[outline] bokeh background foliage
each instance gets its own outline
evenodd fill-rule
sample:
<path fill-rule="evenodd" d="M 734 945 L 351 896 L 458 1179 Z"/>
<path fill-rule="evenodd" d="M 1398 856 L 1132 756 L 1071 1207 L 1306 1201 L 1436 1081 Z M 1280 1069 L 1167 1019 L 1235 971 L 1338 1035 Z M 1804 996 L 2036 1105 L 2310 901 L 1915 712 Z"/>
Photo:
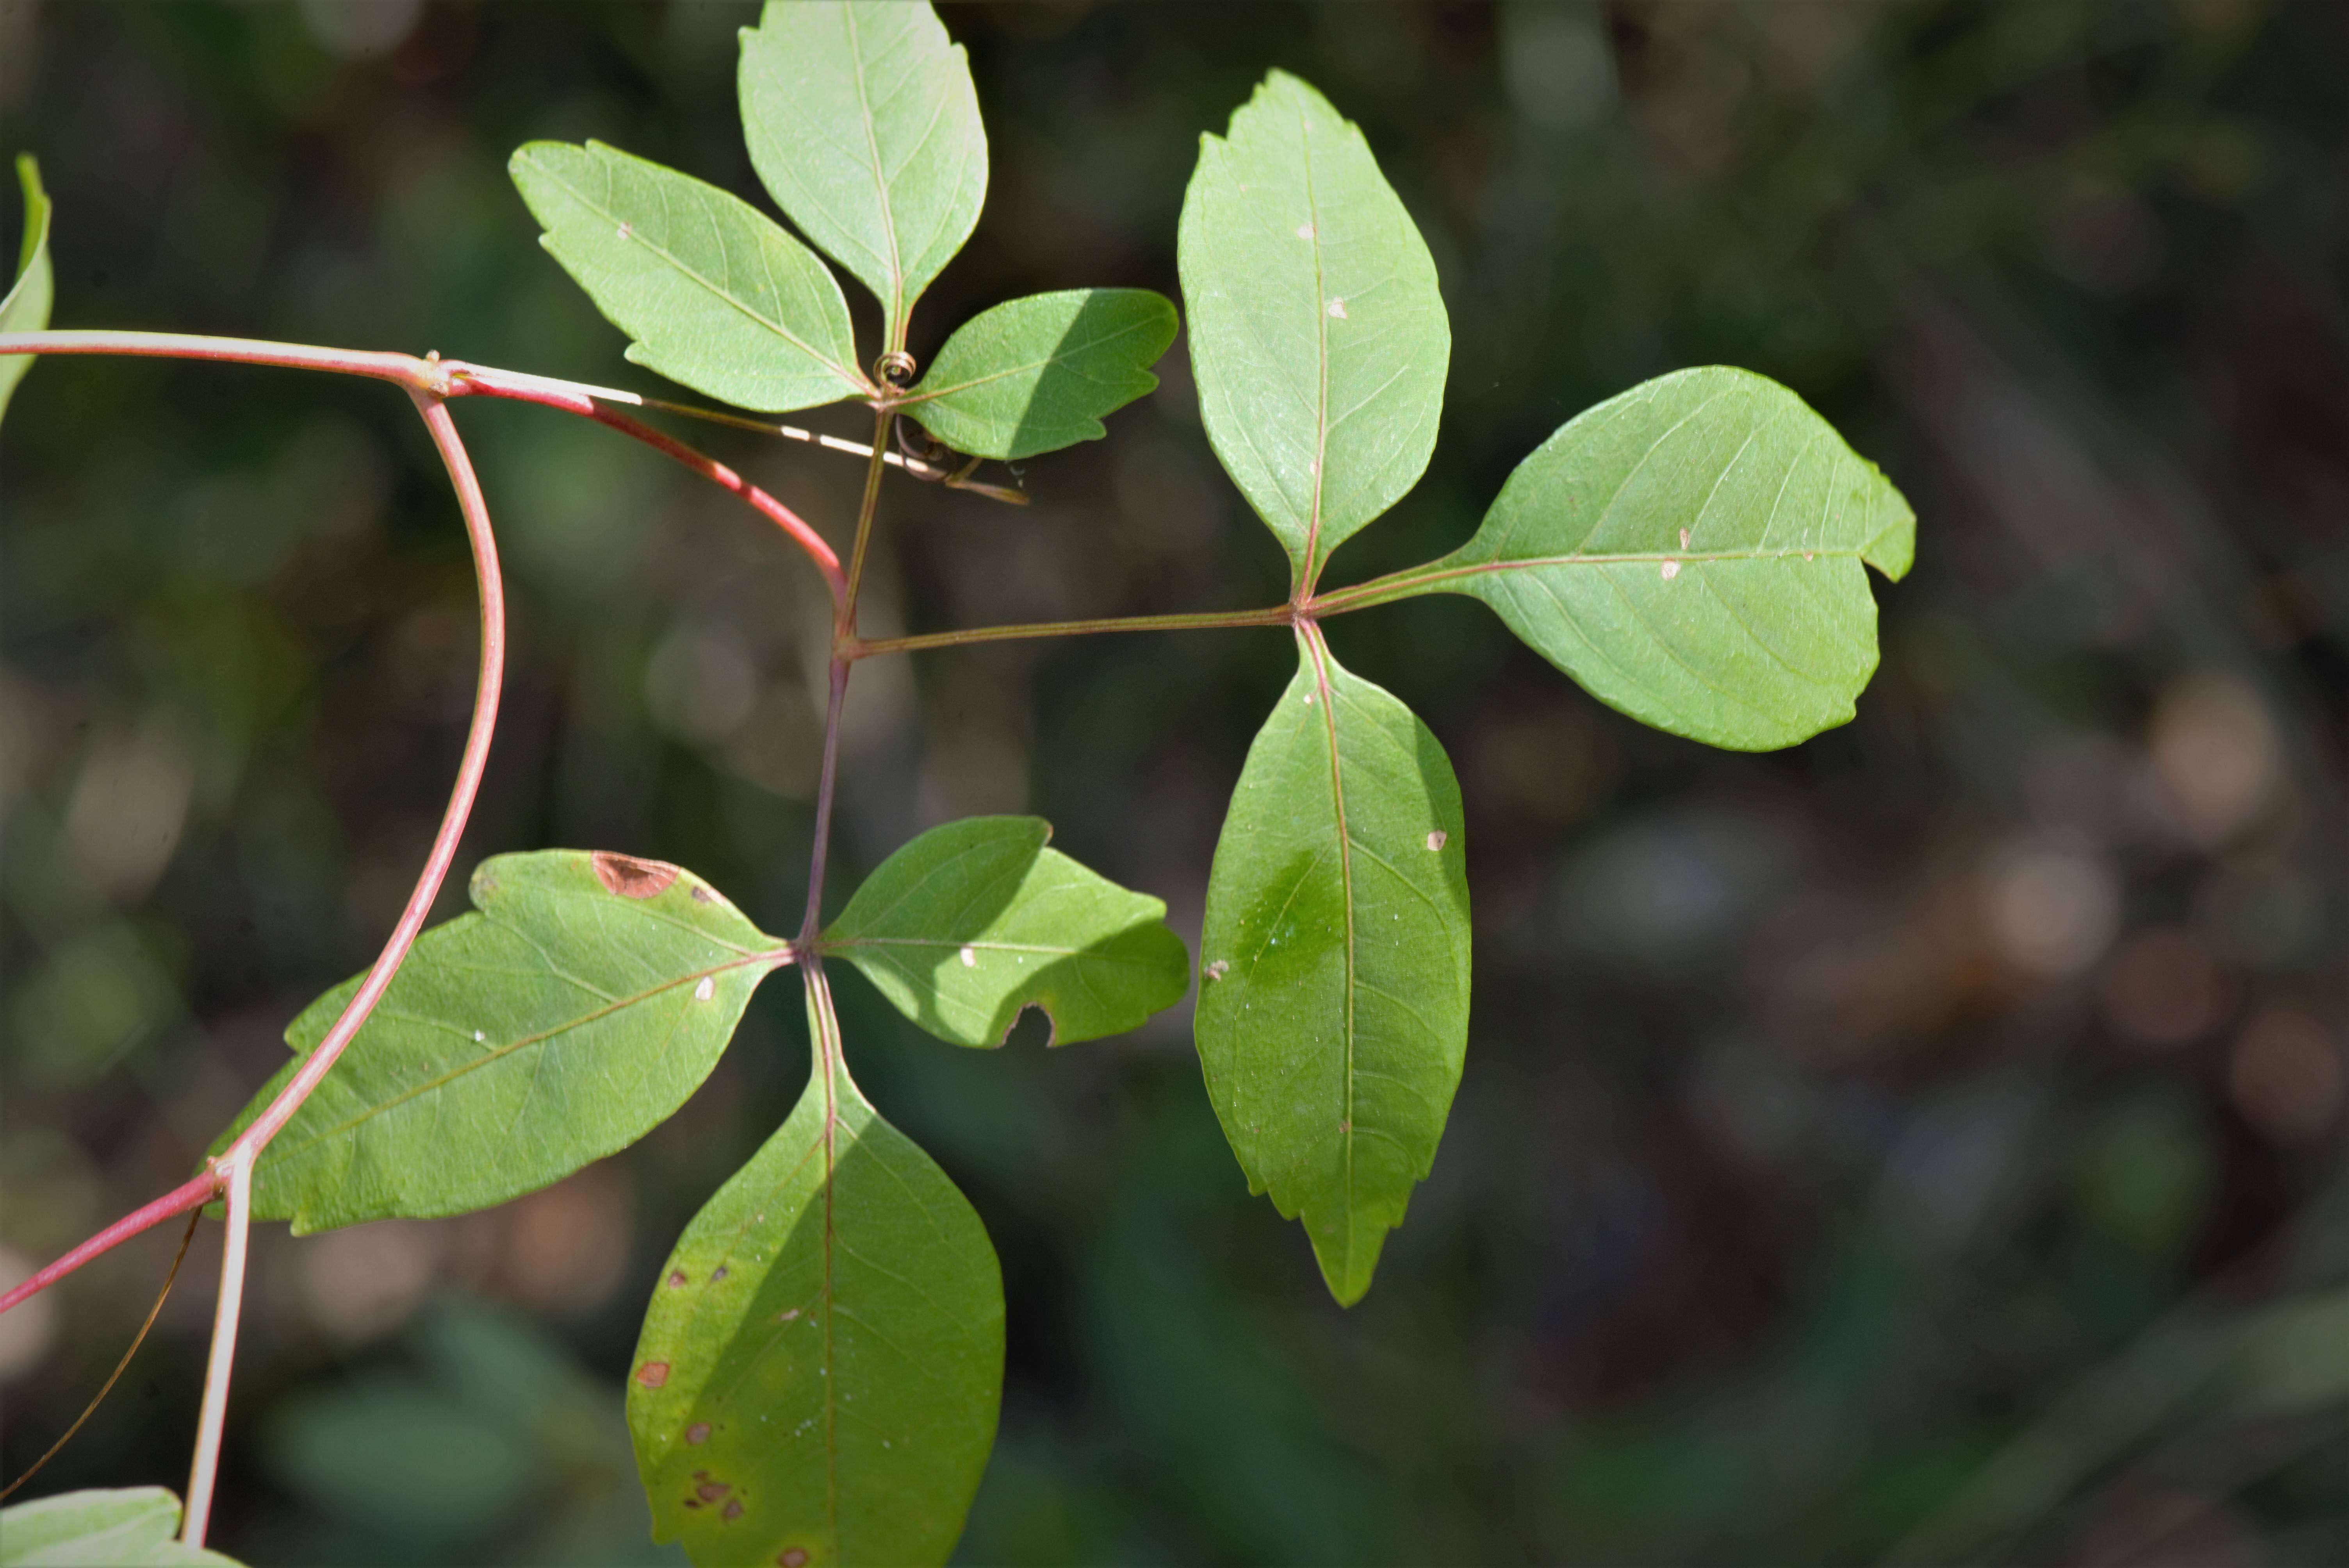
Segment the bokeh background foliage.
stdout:
<path fill-rule="evenodd" d="M 1923 520 L 1917 573 L 1883 594 L 1884 665 L 1853 724 L 1785 755 L 1729 756 L 1647 731 L 1579 696 L 1474 603 L 1426 600 L 1333 623 L 1338 655 L 1427 714 L 1462 774 L 1479 932 L 1469 1068 L 1441 1155 L 1365 1304 L 1335 1309 L 1294 1229 L 1249 1199 L 1202 1093 L 1184 1010 L 1133 1037 L 1056 1052 L 946 1050 L 844 978 L 839 995 L 859 1078 L 971 1195 L 1001 1250 L 1012 1319 L 1004 1429 L 961 1558 L 988 1562 L 2337 1562 L 2349 1548 L 2349 1199 L 2342 1182 L 2344 685 L 2349 683 L 2349 11 L 2251 0 L 1853 5 L 957 6 L 996 156 L 987 214 L 915 325 L 916 355 L 998 298 L 1086 283 L 1174 289 L 1174 224 L 1196 145 L 1275 64 L 1307 76 L 1361 123 L 1434 252 L 1456 337 L 1441 445 L 1425 481 L 1335 564 L 1333 585 L 1455 545 L 1516 461 L 1576 409 L 1678 366 L 1740 363 L 1795 387 L 1898 480 Z M 174 1179 L 281 1058 L 284 1021 L 372 954 L 419 859 L 460 740 L 474 634 L 461 537 L 429 448 L 385 389 L 257 370 L 53 360 L 26 382 L 0 447 L 0 1241 L 19 1270 Z M 650 388 L 535 239 L 502 166 L 523 139 L 597 137 L 756 198 L 730 86 L 741 5 L 0 4 L 0 147 L 37 151 L 58 206 L 57 321 L 391 346 Z M 726 1063 L 670 1126 L 553 1190 L 467 1220 L 260 1237 L 217 1539 L 253 1562 L 649 1561 L 618 1391 L 642 1299 L 681 1224 L 792 1103 L 808 1059 L 792 988 L 769 987 Z M 517 599 L 511 696 L 467 856 L 558 844 L 686 861 L 771 925 L 796 911 L 810 812 L 823 596 L 764 525 L 623 441 L 541 409 L 465 405 Z M 1278 631 L 985 648 L 861 666 L 848 743 L 841 888 L 921 827 L 968 811 L 1034 810 L 1068 851 L 1197 925 L 1216 824 L 1249 735 L 1292 660 Z M 898 627 L 1271 603 L 1283 565 L 1207 452 L 1178 343 L 1158 391 L 1092 444 L 1028 466 L 1029 510 L 892 481 L 871 595 Z M 9 1475 L 61 1430 L 132 1330 L 176 1238 L 152 1236 L 0 1323 Z M 212 1265 L 202 1241 L 155 1341 L 43 1488 L 181 1480 Z M 854 464 L 749 438 L 712 444 L 822 525 L 851 510 Z"/>

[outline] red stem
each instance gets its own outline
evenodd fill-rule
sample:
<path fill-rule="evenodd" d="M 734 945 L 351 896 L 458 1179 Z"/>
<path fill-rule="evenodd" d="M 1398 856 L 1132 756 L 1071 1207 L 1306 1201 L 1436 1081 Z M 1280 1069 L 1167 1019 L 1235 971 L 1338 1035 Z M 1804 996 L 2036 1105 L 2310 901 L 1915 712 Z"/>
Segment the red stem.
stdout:
<path fill-rule="evenodd" d="M 209 1170 L 105 1228 L 0 1296 L 0 1314 L 5 1312 L 91 1260 L 164 1220 L 206 1203 L 217 1194 L 221 1183 L 216 1172 Z"/>
<path fill-rule="evenodd" d="M 250 1162 L 291 1118 L 365 1022 L 408 954 L 427 918 L 454 857 L 486 764 L 500 698 L 506 635 L 502 576 L 487 509 L 476 475 L 444 402 L 428 393 L 410 394 L 449 470 L 466 525 L 479 582 L 481 645 L 475 706 L 463 757 L 438 834 L 400 920 L 360 986 L 329 1031 L 277 1097 L 214 1163 Z"/>
<path fill-rule="evenodd" d="M 425 867 L 398 924 L 359 989 L 316 1050 L 265 1109 L 201 1175 L 99 1233 L 0 1297 L 2 1313 L 100 1254 L 171 1215 L 210 1201 L 223 1191 L 239 1167 L 249 1169 L 262 1150 L 306 1099 L 365 1021 L 414 944 L 454 857 L 483 772 L 495 724 L 505 648 L 505 616 L 500 568 L 487 509 L 475 472 L 443 401 L 429 393 L 411 388 L 411 395 L 450 475 L 468 531 L 480 587 L 481 649 L 474 713 L 456 782 Z"/>
<path fill-rule="evenodd" d="M 608 407 L 594 389 L 572 383 L 429 356 L 188 335 L 109 331 L 67 331 L 0 335 L 0 354 L 128 356 L 228 362 L 341 372 L 390 381 L 411 391 L 441 398 L 477 394 L 528 402 L 587 417 L 637 439 L 729 490 L 781 527 L 814 561 L 838 606 L 845 591 L 841 564 L 829 544 L 795 513 L 728 467 Z"/>
<path fill-rule="evenodd" d="M 448 374 L 450 397 L 473 392 L 554 407 L 580 415 L 632 437 L 736 495 L 785 531 L 812 560 L 823 576 L 837 608 L 846 588 L 839 557 L 821 536 L 786 506 L 721 463 L 564 383 L 449 360 L 440 366 Z"/>

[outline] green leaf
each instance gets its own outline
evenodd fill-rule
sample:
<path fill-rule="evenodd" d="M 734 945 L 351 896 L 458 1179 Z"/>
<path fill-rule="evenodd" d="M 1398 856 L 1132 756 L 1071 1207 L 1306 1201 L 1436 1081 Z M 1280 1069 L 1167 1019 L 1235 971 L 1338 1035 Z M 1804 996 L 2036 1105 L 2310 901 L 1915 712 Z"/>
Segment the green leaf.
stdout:
<path fill-rule="evenodd" d="M 1299 634 L 1300 669 L 1253 743 L 1216 852 L 1206 902 L 1195 1034 L 1209 1095 L 1254 1191 L 1268 1191 L 1282 1215 L 1303 1220 L 1331 1294 L 1350 1305 L 1368 1289 L 1386 1231 L 1402 1222 L 1411 1188 L 1429 1171 L 1463 1066 L 1469 1005 L 1470 926 L 1459 788 L 1433 735 L 1393 696 L 1342 669 L 1312 626 Z"/>
<path fill-rule="evenodd" d="M 235 1568 L 233 1560 L 212 1551 L 187 1546 L 175 1539 L 182 1518 L 180 1501 L 171 1491 L 158 1486 L 114 1490 L 88 1490 L 57 1495 L 0 1510 L 0 1568 L 62 1568 L 66 1565 L 85 1565 L 88 1568 Z"/>
<path fill-rule="evenodd" d="M 36 159 L 24 153 L 16 160 L 25 208 L 25 232 L 15 279 L 5 298 L 0 298 L 0 333 L 37 332 L 48 326 L 54 294 L 54 277 L 48 249 L 53 207 L 42 186 Z M 0 356 L 0 417 L 4 417 L 16 386 L 31 368 L 35 355 Z"/>
<path fill-rule="evenodd" d="M 952 43 L 929 5 L 883 0 L 847 4 L 770 0 L 757 29 L 744 29 L 739 78 L 740 109 L 752 163 L 776 201 L 811 240 L 866 284 L 884 306 L 885 350 L 904 349 L 906 319 L 920 294 L 968 239 L 983 202 L 988 174 L 987 144 L 965 51 Z"/>
<path fill-rule="evenodd" d="M 858 369 L 851 321 L 836 279 L 809 248 L 760 211 L 729 193 L 677 171 L 593 141 L 582 146 L 542 140 L 516 150 L 509 172 L 544 232 L 541 242 L 591 296 L 605 316 L 632 338 L 626 357 L 669 378 L 738 407 L 780 412 L 872 394 L 875 390 Z"/>
<path fill-rule="evenodd" d="M 868 1105 L 843 1064 L 837 1022 L 821 971 L 807 975 L 815 1065 L 806 1092 L 785 1125 L 711 1200 L 686 1231 L 653 1293 L 629 1383 L 628 1418 L 659 1541 L 680 1539 L 697 1563 L 920 1565 L 947 1561 L 993 1446 L 1005 1351 L 999 1266 L 980 1220 L 939 1168 Z"/>
<path fill-rule="evenodd" d="M 1412 220 L 1380 171 L 1360 131 L 1305 82 L 1276 70 L 1231 119 L 1227 139 L 1206 135 L 1179 221 L 1178 258 L 1203 421 L 1221 462 L 1288 553 L 1298 583 L 1310 583 L 1336 546 L 1385 511 L 1423 473 L 1435 442 L 1451 340 L 1433 261 Z"/>
<path fill-rule="evenodd" d="M 929 1032 L 954 1044 L 983 1047 L 1000 1046 L 1024 1007 L 1040 1006 L 1050 1019 L 1054 1045 L 1128 1031 L 1181 999 L 1189 983 L 1188 953 L 1164 923 L 1165 905 L 1156 899 L 1124 890 L 1049 847 L 1050 825 L 1039 818 L 1004 816 L 968 819 L 929 830 L 892 854 L 862 886 L 823 939 L 823 949 L 854 963 L 901 1012 Z"/>
<path fill-rule="evenodd" d="M 1853 717 L 1855 699 L 1877 666 L 1876 608 L 1862 562 L 1897 581 L 1913 560 L 1915 517 L 1900 493 L 1790 390 L 1747 371 L 1712 366 L 1676 373 L 1643 384 L 1575 418 L 1517 468 L 1470 542 L 1430 568 L 1403 575 L 1423 590 L 1469 593 L 1491 604 L 1519 636 L 1602 700 L 1651 725 L 1718 746 L 1751 750 L 1785 747 Z"/>
<path fill-rule="evenodd" d="M 676 1109 L 716 1065 L 759 981 L 790 955 L 698 878 L 665 863 L 599 852 L 553 851 L 494 857 L 475 871 L 470 892 L 477 911 L 425 933 L 342 1057 L 260 1158 L 254 1177 L 254 1216 L 291 1220 L 296 1234 L 387 1217 L 442 1217 L 486 1207 L 543 1186 L 634 1141 Z M 296 1054 L 213 1146 L 216 1153 L 261 1111 L 331 1026 L 358 985 L 357 978 L 316 1001 L 286 1031 Z"/>
<path fill-rule="evenodd" d="M 968 455 L 1016 460 L 1104 436 L 1100 418 L 1155 388 L 1158 379 L 1148 371 L 1172 343 L 1178 323 L 1174 304 L 1152 290 L 1082 289 L 1031 296 L 999 304 L 958 328 L 905 404 L 905 411 L 947 445 Z"/>

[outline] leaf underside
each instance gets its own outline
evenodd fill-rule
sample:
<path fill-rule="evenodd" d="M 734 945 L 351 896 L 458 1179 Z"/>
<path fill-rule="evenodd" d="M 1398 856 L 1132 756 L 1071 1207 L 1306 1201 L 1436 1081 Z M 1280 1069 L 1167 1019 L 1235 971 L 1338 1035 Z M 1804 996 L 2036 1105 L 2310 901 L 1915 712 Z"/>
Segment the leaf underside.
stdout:
<path fill-rule="evenodd" d="M 1174 307 L 1162 294 L 1139 289 L 1081 289 L 1015 299 L 984 312 L 954 332 L 904 409 L 947 446 L 973 456 L 1015 460 L 1104 436 L 1102 418 L 1153 390 L 1158 383 L 1149 370 L 1171 344 L 1178 325 Z"/>
<path fill-rule="evenodd" d="M 716 1065 L 760 979 L 785 958 L 781 949 L 698 877 L 665 863 L 569 850 L 492 857 L 476 871 L 470 892 L 478 911 L 426 932 L 342 1057 L 255 1165 L 254 1217 L 291 1220 L 297 1233 L 388 1217 L 441 1217 L 488 1206 L 546 1185 L 636 1140 L 676 1109 Z M 261 1111 L 330 1028 L 359 985 L 355 978 L 313 1003 L 286 1031 L 295 1055 L 213 1146 L 216 1153 Z"/>
<path fill-rule="evenodd" d="M 675 381 L 739 407 L 777 413 L 865 395 L 874 390 L 858 369 L 850 318 L 837 282 L 808 247 L 748 203 L 699 181 L 595 141 L 582 146 L 542 140 L 516 150 L 509 172 L 544 232 L 541 242 L 631 341 L 626 357 Z"/>
<path fill-rule="evenodd" d="M 1915 517 L 1899 492 L 1789 389 L 1748 371 L 1710 366 L 1663 376 L 1598 406 L 1566 424 L 1513 473 L 1474 538 L 1424 572 L 1427 589 L 1467 593 L 1490 603 L 1518 635 L 1599 698 L 1650 725 L 1718 746 L 1758 750 L 1790 745 L 1853 717 L 1855 701 L 1877 666 L 1876 607 L 1864 566 L 1898 580 L 1913 559 Z"/>
<path fill-rule="evenodd" d="M 928 4 L 840 4 L 812 0 L 770 0 L 756 28 L 743 30 L 738 85 L 746 138 L 754 168 L 778 204 L 810 240 L 869 287 L 884 307 L 885 348 L 903 348 L 905 321 L 916 301 L 971 234 L 983 202 L 988 173 L 987 143 L 965 51 L 952 43 Z"/>
<path fill-rule="evenodd" d="M 48 249 L 53 207 L 41 184 L 36 160 L 28 154 L 17 157 L 16 165 L 23 197 L 25 227 L 19 259 L 12 284 L 5 297 L 0 297 L 0 332 L 13 333 L 42 331 L 49 325 L 54 295 L 54 274 Z M 16 387 L 31 368 L 36 356 L 0 356 L 0 418 L 4 416 Z"/>
<path fill-rule="evenodd" d="M 1252 745 L 1216 851 L 1206 911 L 1195 1037 L 1210 1099 L 1254 1191 L 1268 1192 L 1282 1214 L 1303 1221 L 1332 1295 L 1348 1305 L 1367 1291 L 1386 1232 L 1402 1222 L 1411 1188 L 1429 1171 L 1464 1062 L 1469 1000 L 1470 931 L 1460 793 L 1435 737 L 1393 696 L 1342 669 L 1312 628 L 1299 634 L 1299 671 Z"/>
<path fill-rule="evenodd" d="M 1232 118 L 1226 139 L 1206 134 L 1181 213 L 1177 253 L 1202 417 L 1217 458 L 1288 553 L 1298 583 L 1312 583 L 1332 550 L 1393 504 L 1423 473 L 1436 438 L 1451 340 L 1433 264 L 1417 229 L 1379 170 L 1361 133 L 1308 84 L 1276 70 Z"/>
<path fill-rule="evenodd" d="M 141 1487 L 118 1490 L 88 1490 L 56 1495 L 0 1510 L 0 1568 L 236 1568 L 232 1559 L 212 1551 L 188 1546 L 176 1539 L 182 1517 L 178 1497 L 161 1487 Z"/>
<path fill-rule="evenodd" d="M 628 1421 L 660 1541 L 680 1539 L 697 1563 L 936 1565 L 949 1556 L 988 1459 L 997 1421 L 1005 1347 L 999 1266 L 979 1218 L 940 1170 L 868 1105 L 843 1065 L 829 996 L 819 975 L 810 976 L 809 1008 L 817 1065 L 791 1119 L 691 1222 L 656 1284 L 629 1381 Z"/>
<path fill-rule="evenodd" d="M 968 819 L 932 830 L 901 848 L 874 871 L 822 939 L 824 952 L 851 961 L 906 1016 L 939 1038 L 968 1047 L 999 1046 L 1025 1007 L 1040 1006 L 1052 1021 L 1054 1045 L 1129 1031 L 1180 999 L 1189 984 L 1188 953 L 1165 924 L 1163 902 L 1120 887 L 1046 845 L 1051 830 L 1040 818 L 1002 816 Z"/>

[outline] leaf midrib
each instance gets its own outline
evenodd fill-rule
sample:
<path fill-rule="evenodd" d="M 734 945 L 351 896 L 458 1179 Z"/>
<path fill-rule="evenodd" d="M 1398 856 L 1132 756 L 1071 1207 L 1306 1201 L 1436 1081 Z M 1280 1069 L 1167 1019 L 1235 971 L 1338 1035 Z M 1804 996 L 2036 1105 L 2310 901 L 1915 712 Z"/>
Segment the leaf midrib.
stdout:
<path fill-rule="evenodd" d="M 1330 658 L 1318 625 L 1309 623 L 1305 631 L 1329 747 L 1330 778 L 1342 894 L 1344 949 L 1343 1016 L 1342 1021 L 1344 1111 L 1341 1141 L 1344 1163 L 1346 1277 L 1350 1283 L 1355 1201 L 1353 1185 L 1355 1036 L 1354 996 L 1357 972 L 1356 931 L 1351 860 L 1352 843 L 1347 822 L 1336 714 L 1329 669 Z"/>

